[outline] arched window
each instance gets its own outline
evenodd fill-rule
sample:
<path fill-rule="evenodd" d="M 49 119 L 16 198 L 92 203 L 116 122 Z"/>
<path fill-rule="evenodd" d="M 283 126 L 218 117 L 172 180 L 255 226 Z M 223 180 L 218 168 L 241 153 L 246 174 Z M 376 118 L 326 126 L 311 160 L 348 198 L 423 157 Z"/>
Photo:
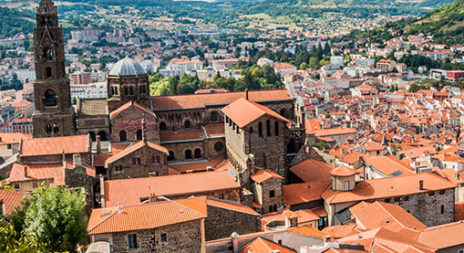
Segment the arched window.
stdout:
<path fill-rule="evenodd" d="M 145 94 L 146 93 L 146 89 L 144 84 L 143 84 L 139 86 L 139 94 Z"/>
<path fill-rule="evenodd" d="M 97 140 L 96 139 L 95 133 L 91 131 L 92 132 L 89 132 L 91 140 L 93 141 Z"/>
<path fill-rule="evenodd" d="M 271 124 L 269 118 L 266 122 L 266 124 L 267 136 L 271 136 Z"/>
<path fill-rule="evenodd" d="M 46 67 L 45 70 L 45 74 L 46 78 L 51 78 L 52 76 L 52 68 L 50 67 Z"/>
<path fill-rule="evenodd" d="M 195 158 L 201 158 L 202 154 L 201 153 L 201 149 L 198 148 L 194 150 L 194 154 Z"/>
<path fill-rule="evenodd" d="M 188 159 L 192 159 L 192 151 L 190 149 L 186 149 L 188 150 L 185 150 L 185 159 L 187 160 Z"/>
<path fill-rule="evenodd" d="M 218 120 L 218 116 L 216 112 L 212 112 L 210 115 L 210 121 L 212 122 L 216 122 Z"/>
<path fill-rule="evenodd" d="M 143 136 L 142 135 L 142 129 L 138 129 L 136 132 L 136 140 L 142 140 Z"/>
<path fill-rule="evenodd" d="M 167 128 L 167 124 L 165 122 L 161 122 L 159 125 L 159 129 L 162 130 L 166 130 Z"/>
<path fill-rule="evenodd" d="M 53 125 L 53 132 L 54 134 L 58 134 L 59 132 L 59 128 L 58 124 L 54 123 L 53 123 L 52 127 Z"/>
<path fill-rule="evenodd" d="M 48 123 L 46 127 L 46 130 L 47 134 L 51 134 L 53 130 L 52 128 L 52 124 Z"/>
<path fill-rule="evenodd" d="M 218 152 L 223 151 L 224 147 L 224 144 L 221 142 L 219 141 L 215 143 L 214 146 L 214 150 Z"/>
<path fill-rule="evenodd" d="M 129 95 L 134 95 L 134 89 L 131 85 L 131 87 L 129 87 Z"/>
<path fill-rule="evenodd" d="M 172 161 L 175 160 L 175 156 L 173 152 L 171 151 L 169 151 L 168 161 Z"/>
<path fill-rule="evenodd" d="M 279 136 L 279 123 L 277 120 L 274 125 L 275 135 L 275 136 Z"/>
<path fill-rule="evenodd" d="M 115 88 L 113 87 L 111 87 L 111 95 L 115 95 Z"/>
<path fill-rule="evenodd" d="M 129 94 L 128 87 L 124 87 L 124 95 L 128 95 Z"/>
<path fill-rule="evenodd" d="M 259 137 L 263 137 L 262 128 L 262 122 L 259 122 L 258 126 L 259 136 Z"/>
<path fill-rule="evenodd" d="M 186 120 L 184 123 L 184 128 L 186 129 L 191 128 L 191 124 L 190 120 Z"/>
<path fill-rule="evenodd" d="M 53 90 L 49 89 L 45 92 L 45 98 L 44 105 L 47 106 L 56 106 L 57 104 L 56 94 Z"/>
<path fill-rule="evenodd" d="M 127 140 L 127 134 L 125 130 L 121 130 L 119 133 L 119 136 L 120 142 L 123 142 Z"/>

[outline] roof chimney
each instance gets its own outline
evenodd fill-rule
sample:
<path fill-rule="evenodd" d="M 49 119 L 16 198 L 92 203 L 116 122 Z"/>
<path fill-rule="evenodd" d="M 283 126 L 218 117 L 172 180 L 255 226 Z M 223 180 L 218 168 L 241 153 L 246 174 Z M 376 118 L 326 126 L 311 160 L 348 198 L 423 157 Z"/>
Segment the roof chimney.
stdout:
<path fill-rule="evenodd" d="M 101 153 L 101 139 L 100 135 L 97 135 L 96 138 L 96 150 L 97 154 L 100 153 Z"/>
<path fill-rule="evenodd" d="M 26 166 L 24 166 L 24 178 L 28 178 L 28 175 L 27 171 L 28 167 Z"/>
<path fill-rule="evenodd" d="M 249 91 L 247 88 L 245 91 L 246 100 L 249 100 Z"/>
<path fill-rule="evenodd" d="M 237 232 L 233 232 L 231 235 L 232 240 L 233 252 L 234 253 L 238 253 L 239 251 L 239 244 L 238 240 L 239 234 Z"/>
<path fill-rule="evenodd" d="M 424 184 L 423 180 L 419 180 L 419 190 L 424 190 Z"/>

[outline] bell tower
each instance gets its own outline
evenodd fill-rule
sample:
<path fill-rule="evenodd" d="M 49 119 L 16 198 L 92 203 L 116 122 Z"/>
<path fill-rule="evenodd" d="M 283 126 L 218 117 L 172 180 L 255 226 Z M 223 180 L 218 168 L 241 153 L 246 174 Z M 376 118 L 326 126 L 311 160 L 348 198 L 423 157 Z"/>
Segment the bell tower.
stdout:
<path fill-rule="evenodd" d="M 70 84 L 65 72 L 64 44 L 63 39 L 62 28 L 58 24 L 58 15 L 57 8 L 51 0 L 41 0 L 36 13 L 37 26 L 34 30 L 34 35 L 33 39 L 36 80 L 34 83 L 34 104 L 35 110 L 33 115 L 34 137 L 65 136 L 73 135 L 75 131 L 75 125 L 74 110 L 71 104 L 70 88 Z"/>

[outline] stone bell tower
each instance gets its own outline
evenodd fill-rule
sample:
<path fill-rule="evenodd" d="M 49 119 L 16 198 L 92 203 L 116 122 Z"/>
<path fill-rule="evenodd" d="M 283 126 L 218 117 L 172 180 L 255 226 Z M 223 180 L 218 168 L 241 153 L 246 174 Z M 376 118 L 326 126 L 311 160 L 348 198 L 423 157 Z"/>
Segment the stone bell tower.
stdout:
<path fill-rule="evenodd" d="M 63 39 L 62 28 L 58 24 L 58 15 L 57 8 L 51 0 L 41 0 L 36 15 L 37 26 L 34 30 L 34 36 L 33 40 L 36 77 L 34 84 L 34 104 L 35 110 L 33 116 L 33 137 L 66 136 L 73 135 L 75 131 L 75 120 L 74 111 L 71 103 L 70 88 L 70 84 L 65 72 L 64 42 Z"/>

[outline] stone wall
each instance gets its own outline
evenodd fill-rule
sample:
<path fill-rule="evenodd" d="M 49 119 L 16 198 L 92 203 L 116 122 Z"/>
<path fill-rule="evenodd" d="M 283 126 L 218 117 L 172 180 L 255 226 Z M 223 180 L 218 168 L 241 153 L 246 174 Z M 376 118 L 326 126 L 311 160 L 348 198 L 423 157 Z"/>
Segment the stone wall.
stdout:
<path fill-rule="evenodd" d="M 114 252 L 122 253 L 127 252 L 145 253 L 152 252 L 164 252 L 168 253 L 175 252 L 184 253 L 197 252 L 201 252 L 202 244 L 201 220 L 191 221 L 158 228 L 149 230 L 140 230 L 131 232 L 113 233 L 113 242 Z M 136 234 L 138 248 L 135 250 L 128 250 L 128 234 Z M 165 233 L 167 237 L 167 243 L 161 243 L 161 234 Z"/>
<path fill-rule="evenodd" d="M 159 136 L 158 125 L 156 119 L 153 115 L 146 112 L 134 106 L 132 106 L 120 113 L 115 117 L 111 119 L 111 142 L 116 143 L 121 142 L 120 138 L 120 132 L 125 130 L 126 134 L 126 141 L 121 141 L 124 142 L 134 142 L 142 139 L 141 138 L 137 139 L 137 131 L 142 131 L 142 120 L 144 117 L 146 126 L 145 131 L 145 135 L 147 140 L 159 144 L 160 137 Z"/>
<path fill-rule="evenodd" d="M 271 178 L 261 183 L 254 182 L 253 186 L 253 190 L 256 202 L 261 205 L 261 213 L 275 212 L 277 208 L 280 208 L 283 204 L 282 180 L 277 178 Z M 270 192 L 274 190 L 274 195 L 272 198 Z M 269 208 L 273 205 L 273 209 Z"/>
<path fill-rule="evenodd" d="M 149 147 L 146 145 L 137 150 L 115 161 L 109 165 L 107 171 L 108 175 L 108 179 L 122 179 L 143 177 L 154 176 L 163 176 L 168 175 L 167 159 L 167 155 L 163 152 Z M 140 158 L 140 164 L 134 164 L 134 159 L 137 159 Z M 122 168 L 122 172 L 117 169 L 120 165 Z M 159 163 L 156 162 L 156 157 L 159 157 Z"/>
<path fill-rule="evenodd" d="M 207 207 L 207 212 L 208 216 L 205 221 L 205 236 L 207 241 L 222 238 L 229 237 L 233 232 L 237 232 L 239 234 L 244 234 L 256 232 L 260 232 L 260 216 L 217 207 L 209 205 Z"/>

